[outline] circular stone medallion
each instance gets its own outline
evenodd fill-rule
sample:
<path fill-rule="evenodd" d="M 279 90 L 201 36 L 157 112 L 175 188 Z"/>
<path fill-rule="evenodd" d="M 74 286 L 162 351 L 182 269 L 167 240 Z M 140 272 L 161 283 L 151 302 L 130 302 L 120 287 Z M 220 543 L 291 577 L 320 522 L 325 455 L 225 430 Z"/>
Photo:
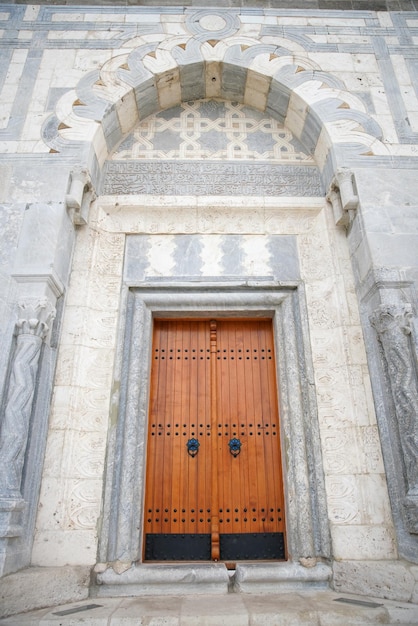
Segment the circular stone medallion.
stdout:
<path fill-rule="evenodd" d="M 225 20 L 221 16 L 211 14 L 213 15 L 206 15 L 199 20 L 199 23 L 202 28 L 209 31 L 219 31 L 225 28 L 227 24 Z"/>

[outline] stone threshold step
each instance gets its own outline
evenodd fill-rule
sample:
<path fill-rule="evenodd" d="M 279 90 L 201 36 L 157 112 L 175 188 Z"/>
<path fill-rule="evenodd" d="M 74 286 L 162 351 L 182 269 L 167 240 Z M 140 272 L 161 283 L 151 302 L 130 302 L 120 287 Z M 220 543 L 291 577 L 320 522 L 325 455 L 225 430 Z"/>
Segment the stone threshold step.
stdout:
<path fill-rule="evenodd" d="M 199 625 L 216 626 L 361 626 L 383 624 L 418 625 L 418 605 L 342 594 L 329 591 L 305 591 L 298 593 L 201 595 L 127 598 L 89 598 L 83 601 L 13 616 L 0 620 L 0 626 L 95 626 L 195 626 Z"/>
<path fill-rule="evenodd" d="M 227 570 L 224 563 L 168 564 L 133 564 L 124 571 L 117 571 L 110 565 L 96 575 L 96 586 L 95 596 L 100 597 L 165 595 L 216 594 L 225 594 L 231 591 L 241 593 L 275 593 L 279 591 L 297 591 L 306 588 L 319 590 L 328 588 L 332 573 L 331 567 L 323 563 L 314 563 L 312 567 L 305 567 L 296 562 L 237 564 L 235 571 Z"/>

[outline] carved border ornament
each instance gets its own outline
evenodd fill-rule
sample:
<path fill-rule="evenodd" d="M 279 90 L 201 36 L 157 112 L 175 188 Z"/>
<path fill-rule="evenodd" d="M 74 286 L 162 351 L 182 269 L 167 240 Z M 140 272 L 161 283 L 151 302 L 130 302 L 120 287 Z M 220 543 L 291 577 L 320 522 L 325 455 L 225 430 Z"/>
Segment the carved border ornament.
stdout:
<path fill-rule="evenodd" d="M 411 327 L 412 309 L 410 304 L 382 304 L 373 314 L 370 318 L 371 323 L 376 330 L 382 347 L 387 369 L 388 379 L 395 409 L 395 415 L 399 436 L 400 446 L 404 463 L 404 472 L 406 484 L 406 494 L 402 500 L 408 531 L 414 534 L 418 534 L 418 388 L 416 359 L 410 337 L 412 329 Z"/>

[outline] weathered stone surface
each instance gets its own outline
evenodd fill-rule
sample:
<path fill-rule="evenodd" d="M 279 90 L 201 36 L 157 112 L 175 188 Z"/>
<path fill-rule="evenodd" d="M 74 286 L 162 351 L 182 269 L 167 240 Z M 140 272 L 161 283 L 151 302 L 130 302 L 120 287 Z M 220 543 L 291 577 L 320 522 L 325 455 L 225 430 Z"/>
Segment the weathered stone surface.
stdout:
<path fill-rule="evenodd" d="M 228 594 L 229 580 L 228 572 L 224 564 L 197 564 L 191 565 L 182 564 L 176 565 L 133 565 L 128 569 L 118 573 L 111 567 L 97 575 L 97 596 L 102 597 L 144 595 L 208 594 Z"/>
<path fill-rule="evenodd" d="M 1 626 L 73 626 L 78 623 L 87 626 L 189 626 L 203 625 L 208 626 L 246 626 L 250 625 L 265 626 L 372 626 L 379 624 L 403 624 L 407 626 L 415 626 L 418 622 L 418 607 L 410 604 L 359 596 L 344 596 L 341 603 L 341 594 L 329 591 L 298 592 L 218 595 L 220 594 L 145 597 L 133 598 L 90 598 L 86 600 L 40 611 L 17 615 L 1 621 Z M 64 616 L 56 613 L 65 611 L 72 611 Z"/>
<path fill-rule="evenodd" d="M 48 568 L 34 567 L 3 577 L 0 581 L 0 617 L 11 615 L 40 608 L 82 600 L 88 597 L 88 588 L 90 580 L 90 571 L 88 567 L 68 567 Z"/>
<path fill-rule="evenodd" d="M 286 562 L 288 563 L 244 564 L 237 564 L 234 580 L 234 591 L 242 593 L 279 593 L 292 590 L 315 589 L 323 589 L 328 587 L 332 572 L 331 568 L 327 565 L 320 562 L 313 566 L 305 567 L 298 563 L 294 562 Z"/>
<path fill-rule="evenodd" d="M 401 561 L 335 561 L 333 565 L 333 588 L 339 592 L 366 595 L 374 597 L 392 599 L 408 602 L 412 600 L 414 589 L 416 582 L 410 567 L 407 562 Z"/>

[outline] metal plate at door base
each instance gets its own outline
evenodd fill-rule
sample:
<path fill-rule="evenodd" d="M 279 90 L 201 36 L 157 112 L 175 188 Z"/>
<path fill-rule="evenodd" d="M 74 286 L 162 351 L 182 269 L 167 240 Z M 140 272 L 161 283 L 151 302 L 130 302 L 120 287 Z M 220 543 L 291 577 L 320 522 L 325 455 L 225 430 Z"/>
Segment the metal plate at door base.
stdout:
<path fill-rule="evenodd" d="M 145 560 L 170 561 L 189 561 L 210 560 L 211 556 L 211 534 L 146 534 L 145 556 Z"/>
<path fill-rule="evenodd" d="M 220 548 L 221 560 L 233 561 L 248 560 L 256 560 L 285 559 L 284 537 L 283 533 L 244 533 L 240 534 L 220 534 Z"/>

